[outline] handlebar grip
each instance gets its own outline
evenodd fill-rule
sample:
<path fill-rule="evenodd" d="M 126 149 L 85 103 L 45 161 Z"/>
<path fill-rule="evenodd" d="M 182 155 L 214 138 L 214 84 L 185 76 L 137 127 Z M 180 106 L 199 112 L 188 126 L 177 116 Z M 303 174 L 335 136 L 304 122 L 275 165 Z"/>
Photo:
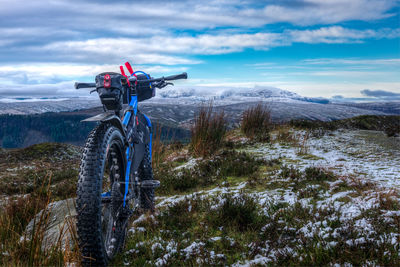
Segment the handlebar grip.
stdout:
<path fill-rule="evenodd" d="M 163 78 L 166 80 L 174 80 L 183 79 L 187 79 L 187 74 L 188 73 L 184 72 L 181 74 L 168 76 Z"/>
<path fill-rule="evenodd" d="M 174 80 L 183 79 L 187 79 L 187 74 L 185 71 L 184 73 L 176 75 L 173 75 L 165 77 L 157 78 L 153 79 L 149 79 L 137 80 L 136 77 L 130 77 L 129 80 L 132 83 L 148 83 L 164 81 Z"/>
<path fill-rule="evenodd" d="M 75 89 L 87 88 L 91 88 L 96 87 L 96 84 L 94 83 L 85 83 L 75 82 L 75 86 L 74 84 Z"/>

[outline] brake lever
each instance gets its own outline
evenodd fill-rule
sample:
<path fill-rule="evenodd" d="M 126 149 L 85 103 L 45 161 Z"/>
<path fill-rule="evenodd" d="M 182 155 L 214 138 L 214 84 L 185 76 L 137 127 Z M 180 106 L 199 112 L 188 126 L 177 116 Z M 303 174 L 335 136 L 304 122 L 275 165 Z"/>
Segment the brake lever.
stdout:
<path fill-rule="evenodd" d="M 91 89 L 90 94 L 98 90 L 96 89 L 93 90 L 92 91 Z"/>
<path fill-rule="evenodd" d="M 160 89 L 161 89 L 169 85 L 175 85 L 173 83 L 169 82 L 163 82 L 159 88 Z"/>
<path fill-rule="evenodd" d="M 173 83 L 169 82 L 165 82 L 165 80 L 162 80 L 156 84 L 155 83 L 155 87 L 159 88 L 160 89 L 161 89 L 169 85 L 174 85 Z"/>

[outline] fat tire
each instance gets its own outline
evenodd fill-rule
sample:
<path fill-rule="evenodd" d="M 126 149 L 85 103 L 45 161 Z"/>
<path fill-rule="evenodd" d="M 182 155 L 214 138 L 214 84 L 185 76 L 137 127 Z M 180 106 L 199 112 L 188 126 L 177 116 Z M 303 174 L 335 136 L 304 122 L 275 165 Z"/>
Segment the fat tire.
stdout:
<path fill-rule="evenodd" d="M 145 147 L 145 154 L 141 164 L 139 168 L 139 176 L 140 180 L 153 180 L 153 171 L 151 162 L 150 147 L 148 144 Z M 147 211 L 154 211 L 154 188 L 140 188 L 140 208 Z"/>
<path fill-rule="evenodd" d="M 107 266 L 109 259 L 104 244 L 101 221 L 102 211 L 101 195 L 104 166 L 106 161 L 108 145 L 115 139 L 120 140 L 123 149 L 123 137 L 120 130 L 110 124 L 100 124 L 90 133 L 87 139 L 81 159 L 77 192 L 77 199 L 76 203 L 77 213 L 77 231 L 83 266 Z"/>

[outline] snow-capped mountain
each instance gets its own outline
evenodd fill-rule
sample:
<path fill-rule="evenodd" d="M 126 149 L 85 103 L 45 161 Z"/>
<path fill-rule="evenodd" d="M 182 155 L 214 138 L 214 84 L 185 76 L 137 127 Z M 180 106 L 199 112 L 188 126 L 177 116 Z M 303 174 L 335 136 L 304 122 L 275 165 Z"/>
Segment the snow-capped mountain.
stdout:
<path fill-rule="evenodd" d="M 329 100 L 321 98 L 309 98 L 301 96 L 296 93 L 274 87 L 237 88 L 211 87 L 195 87 L 187 88 L 172 87 L 157 91 L 157 96 L 153 99 L 149 100 L 149 102 L 156 102 L 168 100 L 170 102 L 178 98 L 180 103 L 193 103 L 213 100 L 215 105 L 223 105 L 243 102 L 266 101 L 283 102 L 302 101 L 307 102 L 322 103 L 324 104 L 329 103 Z"/>

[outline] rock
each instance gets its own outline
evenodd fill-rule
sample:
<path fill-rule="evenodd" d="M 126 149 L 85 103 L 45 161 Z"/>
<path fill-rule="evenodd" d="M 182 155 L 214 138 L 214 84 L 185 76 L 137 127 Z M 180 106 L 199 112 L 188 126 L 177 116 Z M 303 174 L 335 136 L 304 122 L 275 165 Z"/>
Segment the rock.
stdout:
<path fill-rule="evenodd" d="M 75 232 L 76 216 L 75 199 L 71 198 L 70 199 L 62 200 L 56 202 L 50 203 L 46 209 L 39 212 L 29 223 L 25 231 L 25 236 L 20 240 L 29 240 L 38 234 L 42 235 L 42 244 L 41 246 L 42 250 L 47 250 L 52 248 L 52 247 L 61 245 L 62 250 L 74 248 Z"/>

